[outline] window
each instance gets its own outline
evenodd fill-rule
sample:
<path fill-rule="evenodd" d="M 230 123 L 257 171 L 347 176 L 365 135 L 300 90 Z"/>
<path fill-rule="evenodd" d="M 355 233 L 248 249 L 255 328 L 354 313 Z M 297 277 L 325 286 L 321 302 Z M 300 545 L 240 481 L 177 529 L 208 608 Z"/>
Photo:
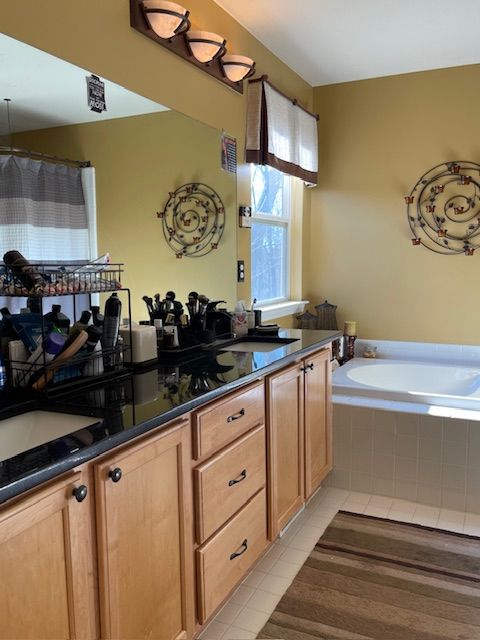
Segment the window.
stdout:
<path fill-rule="evenodd" d="M 289 259 L 290 252 L 292 183 L 292 178 L 269 166 L 252 165 L 251 180 L 252 220 L 251 250 L 252 256 L 251 281 L 252 297 L 257 299 L 257 303 L 267 304 L 287 300 L 289 296 L 289 272 L 290 268 Z"/>

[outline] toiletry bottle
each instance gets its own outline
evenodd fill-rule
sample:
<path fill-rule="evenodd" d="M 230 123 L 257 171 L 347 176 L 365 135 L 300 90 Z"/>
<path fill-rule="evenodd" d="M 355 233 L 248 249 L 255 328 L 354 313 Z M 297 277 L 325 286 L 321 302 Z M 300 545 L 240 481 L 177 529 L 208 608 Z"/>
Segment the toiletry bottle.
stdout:
<path fill-rule="evenodd" d="M 3 257 L 4 263 L 11 269 L 13 273 L 29 291 L 34 291 L 42 288 L 46 284 L 42 276 L 34 266 L 30 264 L 26 258 L 19 252 L 14 250 L 5 253 Z"/>
<path fill-rule="evenodd" d="M 115 365 L 115 349 L 118 337 L 120 323 L 122 303 L 115 291 L 107 300 L 105 305 L 104 320 L 102 343 L 105 371 L 112 370 Z"/>
<path fill-rule="evenodd" d="M 92 315 L 90 311 L 86 310 L 82 312 L 80 319 L 76 322 L 74 324 L 71 328 L 69 334 L 71 335 L 75 335 L 87 329 L 88 324 Z"/>
<path fill-rule="evenodd" d="M 91 309 L 93 325 L 99 327 L 103 327 L 104 320 L 104 316 L 100 312 L 100 307 L 98 306 L 91 306 Z"/>
<path fill-rule="evenodd" d="M 63 335 L 68 335 L 70 328 L 70 319 L 66 315 L 61 312 L 61 305 L 57 304 L 53 304 L 51 311 L 44 315 L 44 322 L 51 322 Z"/>

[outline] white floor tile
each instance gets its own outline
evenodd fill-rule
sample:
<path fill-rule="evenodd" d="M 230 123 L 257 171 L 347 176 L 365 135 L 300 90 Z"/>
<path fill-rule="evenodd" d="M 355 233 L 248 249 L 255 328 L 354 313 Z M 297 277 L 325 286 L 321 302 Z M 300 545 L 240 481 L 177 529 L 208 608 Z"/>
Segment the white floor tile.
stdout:
<path fill-rule="evenodd" d="M 453 524 L 461 524 L 463 527 L 465 520 L 465 513 L 453 510 L 441 509 L 440 512 L 439 519 L 445 522 L 449 522 Z"/>
<path fill-rule="evenodd" d="M 258 633 L 254 633 L 232 626 L 226 631 L 221 640 L 255 640 Z"/>
<path fill-rule="evenodd" d="M 295 564 L 279 560 L 270 571 L 270 575 L 293 579 L 299 571 L 299 566 Z"/>
<path fill-rule="evenodd" d="M 200 640 L 220 640 L 225 632 L 229 629 L 229 625 L 219 622 L 215 619 L 203 630 L 200 636 Z"/>
<path fill-rule="evenodd" d="M 277 561 L 279 559 L 276 557 L 266 556 L 256 565 L 255 570 L 260 571 L 264 573 L 269 573 L 272 568 Z"/>
<path fill-rule="evenodd" d="M 465 513 L 465 520 L 464 522 L 465 526 L 473 527 L 472 526 L 480 527 L 480 515 L 467 513 L 466 515 Z"/>
<path fill-rule="evenodd" d="M 368 506 L 390 509 L 392 506 L 393 502 L 393 498 L 389 498 L 381 496 L 374 496 L 376 495 L 372 496 L 368 504 Z"/>
<path fill-rule="evenodd" d="M 257 588 L 264 577 L 267 573 L 255 570 L 249 574 L 243 582 L 243 584 L 254 588 Z"/>
<path fill-rule="evenodd" d="M 290 585 L 291 580 L 287 578 L 271 575 L 267 575 L 262 581 L 260 585 L 260 589 L 269 593 L 276 595 L 282 596 Z"/>
<path fill-rule="evenodd" d="M 355 502 L 351 502 L 350 499 L 346 501 L 346 503 L 342 506 L 342 510 L 354 513 L 364 513 L 365 510 L 367 505 L 361 503 Z"/>
<path fill-rule="evenodd" d="M 361 504 L 365 506 L 367 505 L 371 498 L 371 494 L 364 493 L 352 491 L 349 495 L 348 498 L 348 502 L 353 502 Z"/>
<path fill-rule="evenodd" d="M 308 551 L 297 550 L 290 547 L 286 547 L 282 556 L 281 557 L 282 560 L 298 566 L 302 566 L 306 560 L 309 555 Z"/>
<path fill-rule="evenodd" d="M 391 508 L 388 513 L 387 518 L 401 522 L 410 523 L 412 520 L 413 512 L 407 512 L 400 510 L 396 510 Z"/>
<path fill-rule="evenodd" d="M 247 607 L 246 606 L 235 620 L 234 626 L 257 634 L 263 627 L 271 615 L 271 612 L 260 611 Z"/>
<path fill-rule="evenodd" d="M 256 590 L 254 588 L 244 584 L 241 584 L 231 597 L 229 601 L 242 606 L 246 605 Z"/>
<path fill-rule="evenodd" d="M 436 525 L 437 528 L 442 530 L 455 532 L 458 533 L 464 533 L 464 526 L 463 522 L 459 523 L 452 522 L 448 520 L 444 520 L 440 517 Z"/>
<path fill-rule="evenodd" d="M 272 594 L 260 589 L 256 589 L 254 596 L 250 600 L 248 606 L 250 608 L 258 611 L 262 611 L 271 615 L 275 609 L 278 603 L 282 596 L 277 594 Z"/>
<path fill-rule="evenodd" d="M 290 547 L 302 551 L 306 551 L 308 552 L 312 550 L 317 540 L 313 538 L 304 536 L 300 534 L 297 534 L 288 545 Z"/>
<path fill-rule="evenodd" d="M 389 513 L 389 507 L 376 506 L 374 505 L 370 506 L 370 504 L 364 509 L 364 514 L 367 515 L 382 518 L 387 518 Z"/>
<path fill-rule="evenodd" d="M 220 611 L 215 618 L 216 621 L 229 625 L 231 625 L 236 617 L 237 617 L 243 608 L 241 605 L 235 603 L 230 600 Z"/>

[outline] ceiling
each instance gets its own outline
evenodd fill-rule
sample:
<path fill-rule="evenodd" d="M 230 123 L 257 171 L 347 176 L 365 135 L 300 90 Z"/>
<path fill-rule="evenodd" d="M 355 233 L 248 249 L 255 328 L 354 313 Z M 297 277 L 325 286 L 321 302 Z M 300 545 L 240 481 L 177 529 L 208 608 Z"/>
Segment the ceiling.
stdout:
<path fill-rule="evenodd" d="M 167 108 L 152 101 L 137 95 L 114 83 L 104 80 L 107 111 L 99 114 L 90 110 L 87 104 L 87 91 L 86 78 L 91 72 L 75 66 L 42 51 L 0 33 L 0 135 L 7 136 L 8 130 L 5 98 L 11 98 L 10 108 L 12 132 L 24 131 L 97 121 L 162 111 Z"/>
<path fill-rule="evenodd" d="M 214 0 L 269 49 L 310 84 L 316 86 L 476 63 L 480 63 L 480 0 L 240 0 Z"/>

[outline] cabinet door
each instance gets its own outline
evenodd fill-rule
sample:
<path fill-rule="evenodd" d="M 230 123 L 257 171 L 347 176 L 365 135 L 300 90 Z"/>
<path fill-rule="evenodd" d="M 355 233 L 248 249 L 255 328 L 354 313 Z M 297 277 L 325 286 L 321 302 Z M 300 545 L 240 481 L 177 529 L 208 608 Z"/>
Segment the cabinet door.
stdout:
<path fill-rule="evenodd" d="M 278 533 L 301 507 L 304 500 L 304 440 L 303 421 L 304 399 L 304 375 L 301 363 L 285 368 L 280 372 L 267 378 L 268 463 L 269 473 L 269 538 L 274 539 Z"/>
<path fill-rule="evenodd" d="M 193 534 L 190 458 L 190 421 L 184 420 L 171 428 L 105 459 L 95 467 L 95 481 L 97 504 L 97 534 L 99 550 L 100 611 L 102 638 L 110 640 L 163 640 L 186 639 L 191 637 L 194 619 L 193 608 Z"/>
<path fill-rule="evenodd" d="M 75 489 L 82 486 L 84 479 L 82 473 L 78 472 L 35 492 L 0 512 L 0 639 L 5 640 L 46 640 L 95 638 L 92 589 L 92 574 L 89 497 L 78 502 L 72 493 Z"/>
<path fill-rule="evenodd" d="M 332 468 L 331 410 L 331 376 L 330 349 L 325 349 L 305 360 L 305 495 L 307 499 L 317 489 L 324 478 Z"/>

